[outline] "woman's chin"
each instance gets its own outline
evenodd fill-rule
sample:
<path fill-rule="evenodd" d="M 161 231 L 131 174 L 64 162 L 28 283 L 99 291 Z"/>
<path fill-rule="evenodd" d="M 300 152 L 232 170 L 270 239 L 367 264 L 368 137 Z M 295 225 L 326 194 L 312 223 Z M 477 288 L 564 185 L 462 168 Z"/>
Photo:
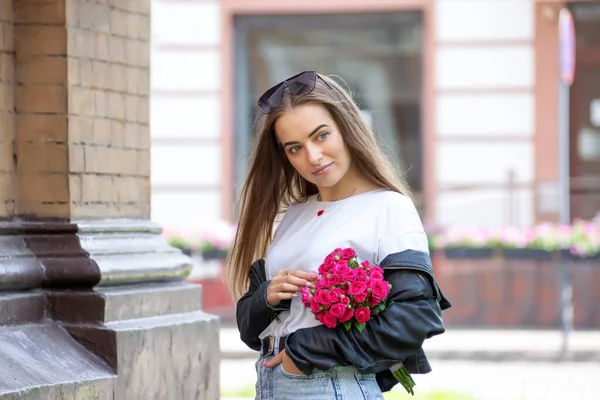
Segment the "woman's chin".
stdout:
<path fill-rule="evenodd" d="M 329 177 L 327 177 L 323 179 L 312 179 L 311 182 L 320 188 L 329 188 L 333 187 L 339 183 L 340 179 L 333 179 Z"/>

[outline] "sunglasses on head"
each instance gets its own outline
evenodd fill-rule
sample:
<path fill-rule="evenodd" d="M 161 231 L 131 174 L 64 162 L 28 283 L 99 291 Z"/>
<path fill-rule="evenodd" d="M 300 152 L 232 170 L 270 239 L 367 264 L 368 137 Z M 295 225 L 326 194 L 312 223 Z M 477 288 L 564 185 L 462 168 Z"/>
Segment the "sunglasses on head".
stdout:
<path fill-rule="evenodd" d="M 314 71 L 305 71 L 287 79 L 267 90 L 258 100 L 258 105 L 262 112 L 266 114 L 270 113 L 281 103 L 284 93 L 285 88 L 288 88 L 291 94 L 296 95 L 302 93 L 306 94 L 312 92 L 312 91 L 316 85 L 317 78 L 321 79 L 331 90 L 331 86 Z"/>

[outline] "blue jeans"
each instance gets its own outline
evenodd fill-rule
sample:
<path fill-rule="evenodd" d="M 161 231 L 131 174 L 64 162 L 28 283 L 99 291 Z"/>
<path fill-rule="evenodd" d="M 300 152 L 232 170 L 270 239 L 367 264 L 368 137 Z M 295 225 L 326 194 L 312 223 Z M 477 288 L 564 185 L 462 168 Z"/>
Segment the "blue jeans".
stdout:
<path fill-rule="evenodd" d="M 266 361 L 270 360 L 273 356 L 259 358 L 256 364 L 257 377 L 256 390 L 256 400 L 295 400 L 299 399 L 316 400 L 334 400 L 338 399 L 353 400 L 383 400 L 384 398 L 375 378 L 375 374 L 359 374 L 354 366 L 336 366 L 329 372 L 317 372 L 307 376 L 291 374 L 283 370 L 282 364 L 269 368 L 262 365 Z"/>

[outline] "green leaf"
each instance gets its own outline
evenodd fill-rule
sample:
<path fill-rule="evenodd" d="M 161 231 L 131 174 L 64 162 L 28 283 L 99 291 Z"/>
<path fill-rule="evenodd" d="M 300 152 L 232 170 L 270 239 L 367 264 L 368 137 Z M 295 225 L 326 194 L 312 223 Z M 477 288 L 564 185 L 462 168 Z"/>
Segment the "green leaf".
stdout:
<path fill-rule="evenodd" d="M 393 301 L 389 301 L 389 303 L 388 301 L 384 310 L 385 311 L 389 309 L 393 303 Z"/>
<path fill-rule="evenodd" d="M 354 325 L 358 330 L 358 331 L 362 333 L 362 332 L 366 325 L 367 324 L 363 323 L 362 324 L 355 321 L 354 320 Z"/>
<path fill-rule="evenodd" d="M 348 322 L 344 322 L 343 324 L 346 330 L 349 331 L 351 329 L 352 325 L 352 321 L 346 321 Z"/>

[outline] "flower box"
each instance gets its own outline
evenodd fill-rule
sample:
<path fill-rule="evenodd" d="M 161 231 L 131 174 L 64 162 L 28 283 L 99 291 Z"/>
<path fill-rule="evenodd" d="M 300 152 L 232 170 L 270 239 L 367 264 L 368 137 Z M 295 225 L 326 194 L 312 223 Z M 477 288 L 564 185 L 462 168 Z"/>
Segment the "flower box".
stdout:
<path fill-rule="evenodd" d="M 506 248 L 501 250 L 502 257 L 508 260 L 549 260 L 557 257 L 556 253 L 549 251 L 541 249 L 523 248 Z"/>
<path fill-rule="evenodd" d="M 228 254 L 228 251 L 214 248 L 212 249 L 206 249 L 201 251 L 202 258 L 206 261 L 221 260 L 225 260 Z"/>
<path fill-rule="evenodd" d="M 209 222 L 203 229 L 181 228 L 172 228 L 163 230 L 163 234 L 167 239 L 171 246 L 181 249 L 183 253 L 189 256 L 201 256 L 204 261 L 224 260 L 227 256 L 235 234 L 236 226 L 223 221 Z"/>
<path fill-rule="evenodd" d="M 444 249 L 444 253 L 446 258 L 451 259 L 480 259 L 491 258 L 493 255 L 493 248 L 479 248 L 457 247 L 449 247 Z"/>

